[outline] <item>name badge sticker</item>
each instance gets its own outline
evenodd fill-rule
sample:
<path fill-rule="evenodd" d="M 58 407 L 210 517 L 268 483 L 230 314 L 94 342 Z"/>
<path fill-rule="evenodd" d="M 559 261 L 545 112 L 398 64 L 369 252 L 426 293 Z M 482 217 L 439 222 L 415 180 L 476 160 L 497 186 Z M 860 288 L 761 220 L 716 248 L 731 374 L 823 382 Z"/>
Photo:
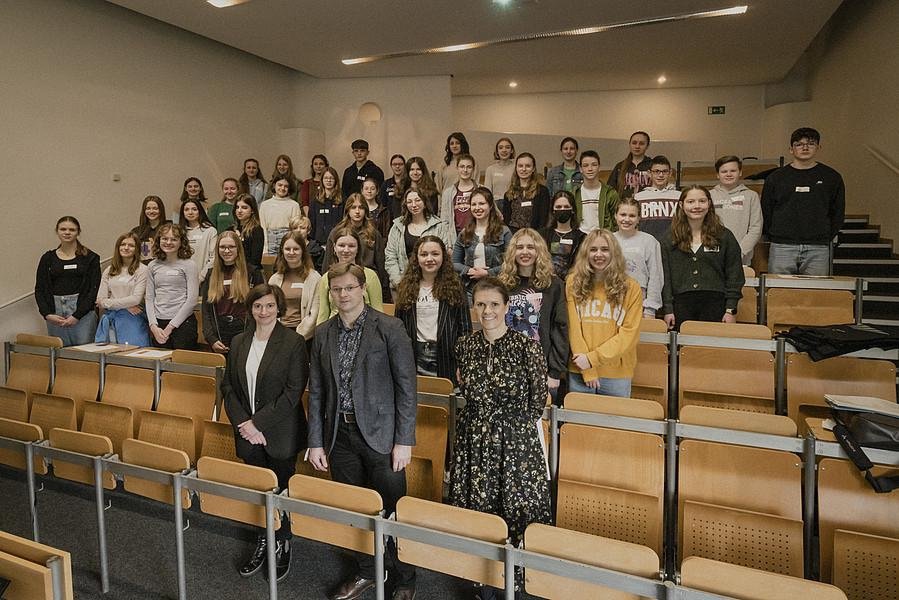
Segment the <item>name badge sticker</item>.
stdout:
<path fill-rule="evenodd" d="M 219 217 L 226 217 L 232 214 L 229 212 L 220 212 L 219 215 Z"/>
<path fill-rule="evenodd" d="M 560 244 L 569 245 L 573 245 L 573 241 L 572 239 L 564 238 L 562 239 L 560 239 L 559 242 Z"/>
<path fill-rule="evenodd" d="M 811 191 L 809 186 L 798 186 L 795 188 L 795 192 L 802 192 L 806 193 Z"/>
<path fill-rule="evenodd" d="M 64 265 L 63 268 L 65 270 L 73 270 L 77 269 L 78 264 L 66 264 L 68 265 Z"/>
<path fill-rule="evenodd" d="M 232 284 L 232 280 L 230 279 L 225 279 L 227 280 L 223 280 L 223 285 L 230 285 Z"/>
<path fill-rule="evenodd" d="M 521 207 L 531 207 L 532 205 L 532 201 L 525 201 L 521 202 Z"/>
<path fill-rule="evenodd" d="M 293 282 L 295 283 L 291 283 L 291 289 L 303 289 L 304 287 L 304 282 Z"/>

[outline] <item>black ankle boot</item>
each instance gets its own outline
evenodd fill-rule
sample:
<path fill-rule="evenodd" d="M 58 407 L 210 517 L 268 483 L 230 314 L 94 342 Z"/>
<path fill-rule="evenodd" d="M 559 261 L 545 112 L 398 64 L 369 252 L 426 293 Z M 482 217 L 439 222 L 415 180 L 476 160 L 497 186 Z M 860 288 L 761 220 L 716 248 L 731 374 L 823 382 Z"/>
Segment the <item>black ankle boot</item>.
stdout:
<path fill-rule="evenodd" d="M 266 563 L 267 553 L 267 542 L 265 534 L 257 537 L 255 549 L 246 563 L 239 568 L 239 573 L 241 577 L 248 578 L 259 572 Z"/>
<path fill-rule="evenodd" d="M 276 549 L 276 581 L 281 582 L 286 578 L 290 570 L 291 554 L 291 544 L 290 540 L 281 540 L 277 542 Z"/>

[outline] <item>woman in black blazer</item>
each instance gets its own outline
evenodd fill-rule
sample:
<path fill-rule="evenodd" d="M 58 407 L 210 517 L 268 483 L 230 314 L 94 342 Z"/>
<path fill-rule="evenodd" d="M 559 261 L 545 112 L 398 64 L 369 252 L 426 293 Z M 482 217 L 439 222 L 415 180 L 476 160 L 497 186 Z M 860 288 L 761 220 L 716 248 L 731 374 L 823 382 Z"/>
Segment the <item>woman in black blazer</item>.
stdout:
<path fill-rule="evenodd" d="M 455 346 L 459 338 L 471 332 L 471 320 L 465 291 L 442 239 L 433 235 L 426 235 L 419 238 L 410 257 L 408 266 L 397 288 L 395 316 L 403 322 L 406 331 L 413 343 L 418 374 L 446 378 L 457 384 Z"/>
<path fill-rule="evenodd" d="M 279 489 L 287 489 L 289 478 L 294 474 L 298 453 L 306 447 L 307 423 L 300 401 L 308 380 L 308 363 L 304 338 L 277 322 L 285 309 L 285 298 L 280 288 L 261 283 L 251 289 L 246 303 L 255 323 L 253 328 L 234 337 L 227 358 L 226 372 L 221 388 L 225 409 L 234 428 L 237 455 L 247 464 L 271 469 L 277 476 Z M 290 524 L 286 514 L 282 514 L 280 529 L 276 533 L 276 572 L 279 582 L 288 575 L 290 564 Z M 241 577 L 250 577 L 262 569 L 266 562 L 266 539 L 264 532 L 258 536 L 255 550 L 247 562 L 239 570 Z"/>

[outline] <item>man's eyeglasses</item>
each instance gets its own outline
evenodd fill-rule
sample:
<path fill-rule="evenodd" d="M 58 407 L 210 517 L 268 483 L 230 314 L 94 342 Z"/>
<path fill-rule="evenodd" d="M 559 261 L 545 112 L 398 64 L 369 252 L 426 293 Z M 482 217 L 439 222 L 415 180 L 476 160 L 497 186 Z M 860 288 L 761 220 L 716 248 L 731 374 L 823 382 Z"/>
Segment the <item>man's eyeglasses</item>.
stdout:
<path fill-rule="evenodd" d="M 792 148 L 810 148 L 817 147 L 818 142 L 812 141 L 808 141 L 804 142 L 796 142 L 792 143 Z"/>
<path fill-rule="evenodd" d="M 357 283 L 356 285 L 340 287 L 330 287 L 329 290 L 333 295 L 338 296 L 342 293 L 348 293 L 358 288 L 363 287 Z"/>

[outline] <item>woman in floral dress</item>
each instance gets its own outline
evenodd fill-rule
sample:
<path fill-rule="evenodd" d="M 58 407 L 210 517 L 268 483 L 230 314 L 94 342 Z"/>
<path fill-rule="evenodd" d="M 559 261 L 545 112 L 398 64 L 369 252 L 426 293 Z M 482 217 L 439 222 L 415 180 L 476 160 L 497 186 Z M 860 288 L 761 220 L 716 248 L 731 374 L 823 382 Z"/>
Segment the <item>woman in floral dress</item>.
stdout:
<path fill-rule="evenodd" d="M 457 506 L 498 515 L 507 522 L 513 545 L 521 540 L 527 526 L 532 522 L 551 523 L 548 471 L 540 421 L 547 397 L 547 373 L 546 362 L 539 343 L 507 327 L 505 318 L 509 303 L 508 291 L 497 278 L 487 277 L 476 284 L 473 291 L 473 304 L 483 329 L 464 337 L 456 345 L 462 396 L 467 400 L 457 424 L 457 436 L 449 492 L 450 502 Z"/>

